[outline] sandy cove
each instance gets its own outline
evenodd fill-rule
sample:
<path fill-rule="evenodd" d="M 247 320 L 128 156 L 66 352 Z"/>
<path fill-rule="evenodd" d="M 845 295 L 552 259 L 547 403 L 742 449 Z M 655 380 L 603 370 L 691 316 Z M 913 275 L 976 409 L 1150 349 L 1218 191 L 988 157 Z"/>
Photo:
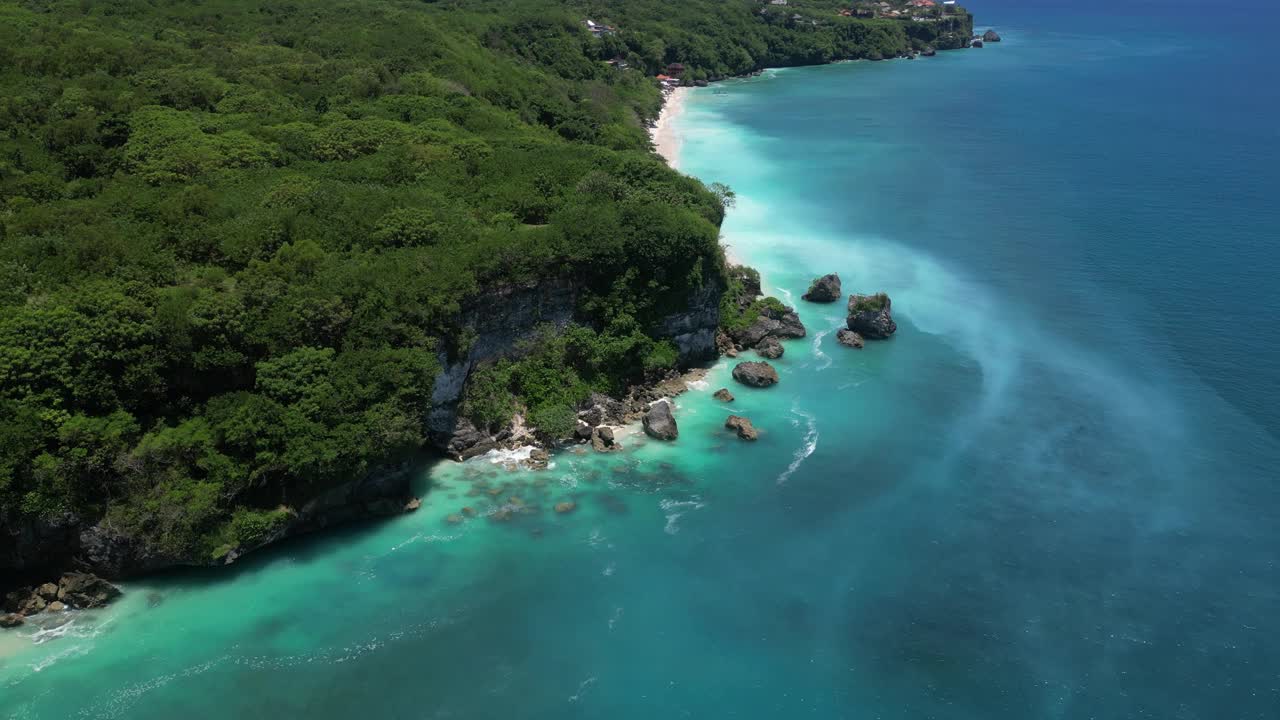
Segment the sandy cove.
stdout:
<path fill-rule="evenodd" d="M 656 151 L 671 167 L 678 169 L 678 155 L 681 142 L 681 138 L 673 126 L 675 121 L 684 110 L 684 103 L 691 88 L 683 87 L 678 87 L 667 92 L 660 114 L 650 131 L 650 135 Z"/>

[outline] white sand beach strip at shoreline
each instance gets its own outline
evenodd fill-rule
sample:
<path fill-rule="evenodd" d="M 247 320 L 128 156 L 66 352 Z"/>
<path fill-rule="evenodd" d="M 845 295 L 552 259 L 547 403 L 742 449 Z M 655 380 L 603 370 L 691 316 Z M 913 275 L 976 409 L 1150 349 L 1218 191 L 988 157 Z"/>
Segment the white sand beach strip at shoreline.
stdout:
<path fill-rule="evenodd" d="M 678 155 L 680 144 L 680 137 L 673 127 L 673 122 L 683 110 L 683 105 L 690 88 L 679 87 L 672 90 L 668 95 L 665 101 L 661 112 L 654 126 L 651 130 L 651 137 L 657 152 L 663 158 L 674 168 L 678 168 Z"/>

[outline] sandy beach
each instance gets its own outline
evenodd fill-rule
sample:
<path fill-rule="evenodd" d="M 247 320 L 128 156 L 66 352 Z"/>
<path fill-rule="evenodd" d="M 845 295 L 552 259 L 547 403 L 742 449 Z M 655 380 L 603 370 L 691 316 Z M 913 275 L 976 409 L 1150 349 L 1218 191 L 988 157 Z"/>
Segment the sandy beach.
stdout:
<path fill-rule="evenodd" d="M 680 137 L 673 127 L 673 122 L 683 111 L 686 98 L 690 88 L 679 87 L 672 90 L 667 96 L 660 114 L 651 131 L 651 137 L 657 152 L 663 158 L 674 168 L 678 168 L 678 155 L 680 144 Z"/>
<path fill-rule="evenodd" d="M 688 95 L 692 88 L 679 87 L 674 89 L 668 94 L 659 117 L 650 132 L 657 153 L 673 168 L 680 170 L 679 155 L 682 139 L 676 121 L 684 111 Z M 724 248 L 727 262 L 732 265 L 742 263 L 728 243 L 723 243 L 722 237 L 722 244 Z"/>

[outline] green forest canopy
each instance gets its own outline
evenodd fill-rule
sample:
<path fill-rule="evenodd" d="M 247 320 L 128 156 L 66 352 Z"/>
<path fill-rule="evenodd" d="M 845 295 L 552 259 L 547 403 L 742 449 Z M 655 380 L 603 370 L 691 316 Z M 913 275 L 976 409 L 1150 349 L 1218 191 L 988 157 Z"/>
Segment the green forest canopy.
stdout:
<path fill-rule="evenodd" d="M 420 448 L 439 356 L 468 341 L 457 322 L 460 305 L 486 287 L 571 275 L 588 287 L 577 327 L 520 364 L 505 364 L 479 377 L 470 404 L 490 419 L 511 391 L 554 426 L 577 397 L 593 388 L 612 389 L 676 361 L 670 346 L 650 336 L 653 321 L 694 286 L 724 278 L 716 232 L 724 209 L 715 193 L 667 168 L 650 150 L 644 125 L 661 103 L 652 75 L 675 61 L 686 65 L 688 80 L 850 57 L 886 56 L 939 39 L 940 26 L 837 17 L 831 2 L 794 3 L 784 11 L 738 0 L 543 2 L 149 0 L 0 1 L 0 525 L 69 514 L 91 522 L 102 516 L 176 557 L 203 554 L 261 533 L 277 508 Z M 614 24 L 619 31 L 596 39 L 582 26 L 586 16 Z M 632 66 L 622 71 L 603 62 L 616 56 Z M 796 22 L 794 11 L 822 20 Z"/>

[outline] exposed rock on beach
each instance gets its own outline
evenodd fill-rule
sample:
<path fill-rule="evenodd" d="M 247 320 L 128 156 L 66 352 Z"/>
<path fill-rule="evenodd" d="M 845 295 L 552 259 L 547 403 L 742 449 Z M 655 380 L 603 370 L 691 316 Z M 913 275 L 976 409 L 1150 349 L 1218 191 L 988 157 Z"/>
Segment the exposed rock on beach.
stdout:
<path fill-rule="evenodd" d="M 661 440 L 675 440 L 678 436 L 678 430 L 670 401 L 663 400 L 653 404 L 643 416 L 642 423 L 645 433 L 651 437 Z"/>

